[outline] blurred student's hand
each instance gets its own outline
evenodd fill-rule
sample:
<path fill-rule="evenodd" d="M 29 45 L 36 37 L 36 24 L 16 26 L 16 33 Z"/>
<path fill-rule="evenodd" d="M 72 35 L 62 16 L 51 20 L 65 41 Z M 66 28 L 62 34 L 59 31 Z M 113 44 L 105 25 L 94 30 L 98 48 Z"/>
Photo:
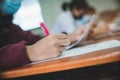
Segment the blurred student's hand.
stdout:
<path fill-rule="evenodd" d="M 71 41 L 73 43 L 79 40 L 80 36 L 84 33 L 88 26 L 87 27 L 87 23 L 84 27 L 81 27 L 77 29 L 74 33 L 70 34 L 69 33 L 69 38 Z M 88 37 L 87 35 L 85 39 L 88 39 L 92 37 L 94 33 L 94 29 L 96 26 L 97 25 L 93 24 L 90 31 L 89 32 Z"/>
<path fill-rule="evenodd" d="M 71 42 L 70 41 L 65 34 L 60 34 L 58 35 L 50 35 L 46 37 L 41 40 L 30 46 L 28 46 L 26 47 L 28 54 L 29 57 L 31 61 L 37 61 L 47 59 L 56 57 L 60 55 L 62 51 L 64 51 L 66 46 L 70 45 Z"/>
<path fill-rule="evenodd" d="M 100 35 L 108 34 L 110 31 L 109 25 L 108 24 L 104 24 L 106 25 L 96 27 L 95 29 L 94 27 L 94 35 L 93 33 L 92 37 L 96 37 Z"/>
<path fill-rule="evenodd" d="M 88 35 L 87 39 L 93 38 L 94 36 L 95 31 L 93 30 L 95 30 L 97 26 L 97 22 L 96 21 L 92 23 L 91 29 Z"/>
<path fill-rule="evenodd" d="M 80 37 L 82 35 L 86 28 L 84 27 L 82 28 L 78 28 L 77 30 L 70 34 L 68 34 L 68 36 L 72 43 L 76 42 Z"/>

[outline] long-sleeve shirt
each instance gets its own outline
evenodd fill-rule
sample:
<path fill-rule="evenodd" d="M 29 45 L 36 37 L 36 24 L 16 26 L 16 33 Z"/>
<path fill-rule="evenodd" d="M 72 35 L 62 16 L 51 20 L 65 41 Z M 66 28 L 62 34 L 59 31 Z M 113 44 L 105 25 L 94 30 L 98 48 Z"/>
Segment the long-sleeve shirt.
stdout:
<path fill-rule="evenodd" d="M 32 45 L 33 44 L 42 38 L 42 37 L 34 35 L 29 32 L 25 31 L 22 30 L 19 26 L 15 25 L 12 24 L 12 26 L 11 24 L 9 30 L 7 34 L 7 39 L 11 42 L 7 42 L 3 40 L 3 36 L 1 36 L 2 34 L 0 33 L 0 71 L 1 71 L 17 67 L 27 64 L 31 62 L 29 58 L 28 57 L 26 50 L 26 48 L 24 48 L 28 45 Z M 6 37 L 5 35 L 4 37 Z"/>
<path fill-rule="evenodd" d="M 61 14 L 60 14 L 55 23 L 55 26 L 54 24 L 52 31 L 51 29 L 51 33 L 56 34 L 58 34 L 64 32 L 68 34 L 70 34 L 74 32 L 78 27 L 83 27 L 89 20 L 89 19 L 88 15 L 84 15 L 83 18 L 79 19 L 76 20 L 76 18 L 75 20 L 71 12 L 70 11 L 66 11 L 64 12 Z"/>

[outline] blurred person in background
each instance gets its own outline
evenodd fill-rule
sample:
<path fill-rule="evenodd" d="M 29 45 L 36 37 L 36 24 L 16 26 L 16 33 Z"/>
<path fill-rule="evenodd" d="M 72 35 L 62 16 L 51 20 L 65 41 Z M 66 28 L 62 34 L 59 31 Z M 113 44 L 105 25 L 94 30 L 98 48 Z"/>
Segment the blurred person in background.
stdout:
<path fill-rule="evenodd" d="M 73 0 L 69 3 L 63 3 L 62 8 L 64 12 L 61 14 L 60 15 L 56 21 L 56 22 L 52 30 L 52 33 L 55 34 L 63 33 L 70 34 L 75 32 L 79 30 L 78 29 L 79 27 L 83 27 L 88 21 L 89 23 L 90 18 L 91 20 L 91 14 L 92 16 L 95 12 L 95 9 L 93 7 L 89 7 L 88 2 L 87 4 L 86 0 Z"/>

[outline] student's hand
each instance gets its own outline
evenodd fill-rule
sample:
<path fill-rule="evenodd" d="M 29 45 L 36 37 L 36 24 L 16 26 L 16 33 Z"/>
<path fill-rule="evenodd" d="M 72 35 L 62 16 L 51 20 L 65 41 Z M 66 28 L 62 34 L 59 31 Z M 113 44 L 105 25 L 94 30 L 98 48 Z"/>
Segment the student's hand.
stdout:
<path fill-rule="evenodd" d="M 94 21 L 91 26 L 91 28 L 88 34 L 88 36 L 85 36 L 87 37 L 83 40 L 87 39 L 90 39 L 94 37 L 94 35 L 95 31 L 94 31 L 97 26 L 97 21 Z M 83 29 L 83 33 L 87 28 L 88 26 L 88 24 L 86 24 Z"/>
<path fill-rule="evenodd" d="M 80 28 L 77 29 L 74 33 L 70 34 L 69 33 L 69 38 L 71 41 L 73 43 L 79 40 L 80 37 L 84 32 L 87 28 L 89 26 L 85 25 L 84 27 Z M 87 35 L 85 39 L 87 39 L 91 38 L 92 35 L 93 37 L 94 31 L 95 26 L 92 26 L 91 30 L 90 31 L 88 37 Z"/>
<path fill-rule="evenodd" d="M 81 27 L 83 28 L 78 28 L 77 30 L 70 34 L 68 36 L 72 43 L 73 43 L 79 40 L 80 36 L 82 35 L 86 28 L 87 27 Z"/>
<path fill-rule="evenodd" d="M 97 23 L 95 22 L 93 22 L 91 28 L 91 29 L 87 37 L 87 39 L 93 38 L 95 33 L 94 29 L 95 30 L 97 26 Z"/>
<path fill-rule="evenodd" d="M 66 46 L 70 45 L 71 42 L 70 41 L 65 34 L 62 34 L 58 35 L 50 35 L 46 37 L 41 40 L 30 46 L 28 46 L 26 47 L 28 55 L 31 61 L 37 61 L 47 59 L 56 57 L 60 55 L 62 51 L 64 51 Z"/>
<path fill-rule="evenodd" d="M 94 34 L 91 36 L 94 37 L 101 35 L 106 34 L 110 32 L 109 26 L 107 25 L 103 25 L 105 26 L 99 26 L 94 29 Z"/>

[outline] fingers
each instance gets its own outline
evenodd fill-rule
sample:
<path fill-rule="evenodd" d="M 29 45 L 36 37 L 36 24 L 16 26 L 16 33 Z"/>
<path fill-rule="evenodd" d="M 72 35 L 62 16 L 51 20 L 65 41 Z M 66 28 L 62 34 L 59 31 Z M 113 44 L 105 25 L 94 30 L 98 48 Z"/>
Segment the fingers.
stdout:
<path fill-rule="evenodd" d="M 86 27 L 81 27 L 83 28 L 78 28 L 76 32 L 76 35 L 80 35 L 84 32 L 85 28 Z"/>
<path fill-rule="evenodd" d="M 66 47 L 61 47 L 63 46 L 59 47 L 59 51 L 62 52 L 66 50 Z"/>
<path fill-rule="evenodd" d="M 67 35 L 63 34 L 58 34 L 60 35 L 56 35 L 56 41 L 57 39 L 56 44 L 56 45 L 61 46 L 67 46 L 71 44 L 70 40 L 68 39 Z"/>
<path fill-rule="evenodd" d="M 93 28 L 96 28 L 97 24 L 97 22 L 93 22 L 92 25 Z"/>
<path fill-rule="evenodd" d="M 67 35 L 63 34 L 58 34 L 60 35 L 56 35 L 55 34 L 56 38 L 61 39 L 66 39 L 67 37 Z"/>
<path fill-rule="evenodd" d="M 58 47 L 58 56 L 61 56 L 62 52 L 66 50 L 66 47 Z"/>
<path fill-rule="evenodd" d="M 80 32 L 76 34 L 79 34 L 77 38 L 77 41 L 79 39 L 80 35 L 82 35 L 85 31 L 85 29 L 86 31 L 88 27 L 89 27 L 87 23 L 84 27 L 80 28 L 81 30 L 78 31 Z M 92 27 L 89 32 L 88 36 L 86 37 L 88 38 L 92 36 L 94 32 L 94 28 Z"/>
<path fill-rule="evenodd" d="M 88 27 L 89 26 L 85 26 L 84 28 L 83 26 L 82 32 L 84 32 Z"/>
<path fill-rule="evenodd" d="M 70 40 L 69 39 L 65 39 L 63 40 L 59 40 L 57 43 L 58 45 L 63 46 L 67 46 L 71 44 Z"/>
<path fill-rule="evenodd" d="M 62 52 L 66 50 L 66 47 L 58 46 L 57 45 L 54 49 L 54 54 L 55 52 L 57 57 L 60 56 L 61 56 Z"/>

